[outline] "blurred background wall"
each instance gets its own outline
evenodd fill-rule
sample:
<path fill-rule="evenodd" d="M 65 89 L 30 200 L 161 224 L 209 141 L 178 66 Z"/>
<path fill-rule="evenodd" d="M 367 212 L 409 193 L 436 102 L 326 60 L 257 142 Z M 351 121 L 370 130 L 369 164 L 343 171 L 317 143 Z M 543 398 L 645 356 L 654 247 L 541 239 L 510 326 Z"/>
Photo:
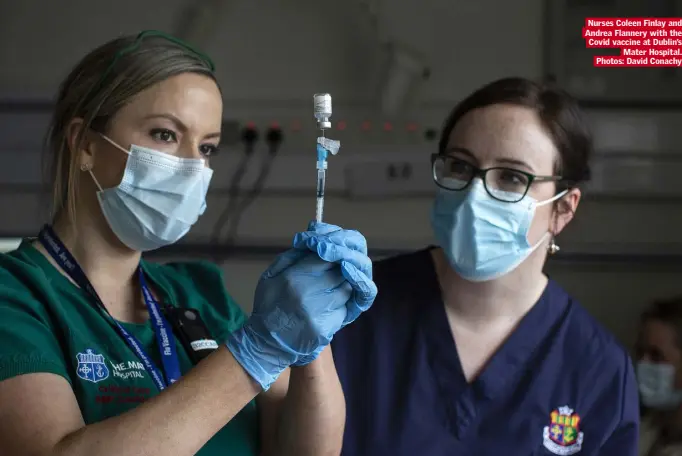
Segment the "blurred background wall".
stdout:
<path fill-rule="evenodd" d="M 312 113 L 312 94 L 325 91 L 333 95 L 334 129 L 327 135 L 342 142 L 341 153 L 329 161 L 325 220 L 365 233 L 375 258 L 422 247 L 432 242 L 428 216 L 433 187 L 428 156 L 435 151 L 438 130 L 447 113 L 459 100 L 483 84 L 504 76 L 552 77 L 583 101 L 599 149 L 593 163 L 594 176 L 574 222 L 558 240 L 562 252 L 548 263 L 547 270 L 624 342 L 631 345 L 639 313 L 652 299 L 682 292 L 682 136 L 682 80 L 677 69 L 595 69 L 580 33 L 585 17 L 626 16 L 679 16 L 675 1 L 490 0 L 426 0 L 315 2 L 308 0 L 164 0 L 101 2 L 70 0 L 58 2 L 0 0 L 0 235 L 3 249 L 12 248 L 18 237 L 35 235 L 48 216 L 49 193 L 41 176 L 42 143 L 56 89 L 71 67 L 92 48 L 119 35 L 154 29 L 174 33 L 191 41 L 214 59 L 225 98 L 224 146 L 211 163 L 215 170 L 206 213 L 184 242 L 150 256 L 160 262 L 202 257 L 223 264 L 227 287 L 248 311 L 257 279 L 276 253 L 286 248 L 295 232 L 304 229 L 315 212 L 314 144 L 317 133 Z M 220 239 L 214 237 L 215 226 L 229 202 L 231 181 L 245 150 L 239 132 L 249 125 L 264 135 L 269 127 L 281 128 L 285 138 L 273 159 L 263 139 L 258 142 L 240 188 L 239 201 L 253 193 L 252 204 L 239 214 L 231 214 L 233 237 L 226 226 Z M 251 192 L 263 168 L 270 160 L 271 168 L 263 187 Z"/>

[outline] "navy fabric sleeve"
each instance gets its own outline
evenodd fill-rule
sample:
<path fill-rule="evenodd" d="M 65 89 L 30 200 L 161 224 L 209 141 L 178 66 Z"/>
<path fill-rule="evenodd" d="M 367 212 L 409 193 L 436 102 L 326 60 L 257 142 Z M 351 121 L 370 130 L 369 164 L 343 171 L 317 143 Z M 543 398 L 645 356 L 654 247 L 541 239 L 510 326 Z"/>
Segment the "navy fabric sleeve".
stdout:
<path fill-rule="evenodd" d="M 621 394 L 622 404 L 620 422 L 618 426 L 604 444 L 601 449 L 599 454 L 606 456 L 637 456 L 639 443 L 640 421 L 639 396 L 633 365 L 629 356 L 625 353 L 625 367 L 623 377 L 623 386 Z"/>

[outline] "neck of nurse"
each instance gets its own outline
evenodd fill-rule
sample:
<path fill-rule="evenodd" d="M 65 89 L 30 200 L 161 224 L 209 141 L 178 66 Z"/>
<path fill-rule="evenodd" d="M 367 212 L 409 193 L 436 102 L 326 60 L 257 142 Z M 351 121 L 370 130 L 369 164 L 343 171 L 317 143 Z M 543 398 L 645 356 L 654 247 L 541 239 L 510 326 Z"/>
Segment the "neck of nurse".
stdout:
<path fill-rule="evenodd" d="M 141 256 L 140 252 L 130 250 L 119 241 L 113 233 L 102 216 L 97 217 L 89 214 L 93 212 L 79 211 L 75 218 L 75 224 L 64 214 L 57 217 L 53 225 L 54 231 L 73 256 L 96 290 L 108 290 L 126 288 L 135 282 L 135 274 L 139 265 Z"/>
<path fill-rule="evenodd" d="M 548 279 L 542 272 L 544 257 L 540 255 L 534 255 L 526 260 L 523 264 L 511 272 L 497 279 L 481 282 L 473 282 L 460 277 L 448 264 L 443 276 L 441 287 L 443 292 L 443 298 L 449 313 L 457 318 L 460 322 L 474 325 L 487 324 L 516 324 L 534 305 L 538 301 L 546 286 Z"/>

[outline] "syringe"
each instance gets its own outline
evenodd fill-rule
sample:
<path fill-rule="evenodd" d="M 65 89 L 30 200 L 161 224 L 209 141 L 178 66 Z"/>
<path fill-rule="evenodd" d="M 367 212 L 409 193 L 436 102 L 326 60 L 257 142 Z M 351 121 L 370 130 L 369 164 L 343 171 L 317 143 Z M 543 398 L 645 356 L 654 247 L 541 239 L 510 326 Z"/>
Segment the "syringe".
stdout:
<path fill-rule="evenodd" d="M 318 127 L 321 131 L 321 136 L 317 138 L 317 160 L 316 165 L 317 171 L 316 212 L 316 222 L 321 223 L 323 219 L 324 203 L 324 196 L 326 181 L 327 157 L 329 153 L 336 156 L 340 147 L 340 142 L 333 140 L 324 137 L 324 130 L 331 128 L 331 123 L 329 120 L 332 114 L 331 96 L 328 94 L 314 94 L 314 116 L 317 120 Z"/>

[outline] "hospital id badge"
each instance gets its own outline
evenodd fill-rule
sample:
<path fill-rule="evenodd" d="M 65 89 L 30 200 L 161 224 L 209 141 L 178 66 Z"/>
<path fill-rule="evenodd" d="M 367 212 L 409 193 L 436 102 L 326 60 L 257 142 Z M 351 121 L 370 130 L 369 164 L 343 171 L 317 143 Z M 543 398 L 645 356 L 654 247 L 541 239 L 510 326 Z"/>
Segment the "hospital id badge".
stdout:
<path fill-rule="evenodd" d="M 174 332 L 185 349 L 195 366 L 219 347 L 197 310 L 189 308 L 173 307 L 170 306 L 165 309 L 166 318 L 173 327 Z"/>

